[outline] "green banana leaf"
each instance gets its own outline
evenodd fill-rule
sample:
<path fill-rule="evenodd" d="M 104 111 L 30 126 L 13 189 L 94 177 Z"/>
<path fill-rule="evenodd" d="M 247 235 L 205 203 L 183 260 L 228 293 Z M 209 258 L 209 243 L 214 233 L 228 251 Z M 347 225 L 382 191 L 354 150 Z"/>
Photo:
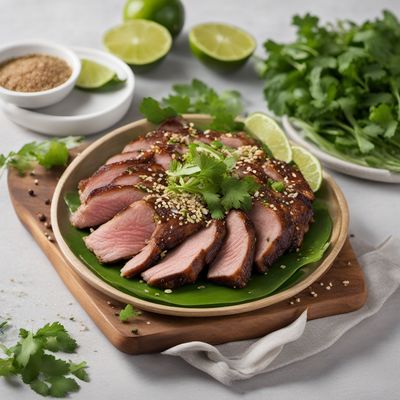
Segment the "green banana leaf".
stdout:
<path fill-rule="evenodd" d="M 122 278 L 119 272 L 124 263 L 119 263 L 108 266 L 100 263 L 94 255 L 85 246 L 83 238 L 90 233 L 86 230 L 80 230 L 71 226 L 64 234 L 64 239 L 74 254 L 83 261 L 90 270 L 108 284 L 123 292 L 142 299 L 167 305 L 183 307 L 218 307 L 239 304 L 257 300 L 286 289 L 295 284 L 308 275 L 307 270 L 312 271 L 315 267 L 317 262 L 322 258 L 325 251 L 328 247 L 332 229 L 332 221 L 323 201 L 316 201 L 314 205 L 314 221 L 306 235 L 299 252 L 295 252 L 283 255 L 265 274 L 253 275 L 247 286 L 242 289 L 234 289 L 213 284 L 207 281 L 201 275 L 195 284 L 185 286 L 174 290 L 170 293 L 166 293 L 162 290 L 148 285 L 138 278 L 134 279 Z M 79 197 L 77 192 L 70 192 L 65 195 L 65 201 L 72 213 L 80 206 Z"/>

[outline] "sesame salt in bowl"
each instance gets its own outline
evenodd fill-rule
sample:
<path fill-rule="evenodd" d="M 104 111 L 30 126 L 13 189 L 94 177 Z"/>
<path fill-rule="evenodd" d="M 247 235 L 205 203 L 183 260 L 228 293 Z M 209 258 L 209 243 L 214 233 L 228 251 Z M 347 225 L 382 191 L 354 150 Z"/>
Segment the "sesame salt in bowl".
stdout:
<path fill-rule="evenodd" d="M 34 109 L 48 106 L 63 100 L 73 89 L 80 72 L 81 64 L 77 55 L 66 47 L 50 42 L 29 42 L 24 43 L 17 43 L 0 47 L 0 98 L 7 103 L 11 103 L 20 107 Z"/>

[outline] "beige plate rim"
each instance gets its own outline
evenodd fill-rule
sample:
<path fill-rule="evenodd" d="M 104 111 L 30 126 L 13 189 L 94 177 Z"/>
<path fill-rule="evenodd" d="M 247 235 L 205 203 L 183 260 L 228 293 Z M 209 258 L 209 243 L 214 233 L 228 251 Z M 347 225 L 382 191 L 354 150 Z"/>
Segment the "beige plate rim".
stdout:
<path fill-rule="evenodd" d="M 107 134 L 90 145 L 72 161 L 61 177 L 57 185 L 53 196 L 51 210 L 51 217 L 54 234 L 61 251 L 67 260 L 70 267 L 84 280 L 89 284 L 114 299 L 124 303 L 131 304 L 143 310 L 168 315 L 187 317 L 204 317 L 230 315 L 253 311 L 291 298 L 319 279 L 330 267 L 344 245 L 348 232 L 349 218 L 348 205 L 341 190 L 331 176 L 324 172 L 324 180 L 335 197 L 339 212 L 338 221 L 334 224 L 331 239 L 331 244 L 319 266 L 306 278 L 289 289 L 271 296 L 250 302 L 236 305 L 217 307 L 195 308 L 187 308 L 154 303 L 122 292 L 106 283 L 89 270 L 81 260 L 73 254 L 64 240 L 60 228 L 58 218 L 60 207 L 65 206 L 63 202 L 62 193 L 65 182 L 76 169 L 84 158 L 91 155 L 103 144 L 126 132 L 149 123 L 144 118 L 121 127 Z M 189 114 L 183 116 L 189 120 L 206 121 L 210 117 L 200 114 Z"/>

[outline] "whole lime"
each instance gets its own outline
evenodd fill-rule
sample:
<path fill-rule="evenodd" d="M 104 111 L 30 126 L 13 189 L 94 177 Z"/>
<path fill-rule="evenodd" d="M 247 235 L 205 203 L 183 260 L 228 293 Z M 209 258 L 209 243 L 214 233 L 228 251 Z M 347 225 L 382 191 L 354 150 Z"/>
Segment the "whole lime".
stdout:
<path fill-rule="evenodd" d="M 124 7 L 123 14 L 124 21 L 135 19 L 145 19 L 154 21 L 166 27 L 174 38 L 182 31 L 185 19 L 185 13 L 183 5 L 180 0 L 127 0 Z"/>

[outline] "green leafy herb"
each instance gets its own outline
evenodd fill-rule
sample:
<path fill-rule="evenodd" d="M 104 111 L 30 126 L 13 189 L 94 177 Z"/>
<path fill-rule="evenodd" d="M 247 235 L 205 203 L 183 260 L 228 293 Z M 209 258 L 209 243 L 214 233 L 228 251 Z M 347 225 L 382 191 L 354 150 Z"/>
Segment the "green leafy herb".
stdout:
<path fill-rule="evenodd" d="M 1 347 L 7 358 L 0 358 L 0 376 L 5 377 L 15 375 L 19 375 L 24 383 L 30 385 L 31 389 L 42 396 L 65 397 L 70 393 L 75 392 L 79 390 L 79 386 L 74 377 L 87 382 L 89 378 L 86 371 L 87 365 L 85 362 L 77 364 L 57 358 L 48 352 L 62 352 L 71 353 L 75 351 L 77 347 L 77 343 L 59 322 L 55 322 L 51 324 L 47 324 L 35 333 L 24 329 L 20 329 L 18 342 L 10 348 L 1 345 Z"/>
<path fill-rule="evenodd" d="M 4 332 L 4 328 L 6 328 L 8 324 L 8 321 L 6 320 L 0 323 L 0 334 L 3 334 Z"/>
<path fill-rule="evenodd" d="M 119 314 L 119 318 L 122 322 L 126 322 L 133 318 L 137 317 L 137 316 L 141 315 L 141 312 L 137 310 L 135 310 L 133 306 L 131 304 L 127 304 L 124 309 L 121 310 Z"/>
<path fill-rule="evenodd" d="M 259 186 L 252 177 L 239 178 L 231 174 L 237 158 L 235 150 L 222 145 L 220 142 L 214 142 L 209 145 L 202 143 L 190 143 L 188 152 L 183 163 L 175 160 L 171 163 L 170 167 L 167 173 L 169 177 L 168 182 L 168 186 L 169 190 L 177 192 L 186 192 L 201 195 L 211 213 L 212 218 L 219 219 L 223 218 L 226 212 L 232 209 L 238 209 L 249 210 L 251 207 L 251 195 L 256 192 Z"/>
<path fill-rule="evenodd" d="M 210 129 L 225 131 L 236 131 L 243 128 L 243 124 L 234 120 L 243 110 L 243 103 L 240 93 L 232 90 L 224 91 L 219 94 L 200 80 L 195 79 L 189 84 L 177 84 L 172 87 L 172 93 L 160 102 L 150 97 L 144 98 L 140 106 L 141 113 L 150 121 L 157 124 L 168 118 L 176 116 L 185 113 L 202 113 L 211 115 L 214 119 L 210 125 Z"/>
<path fill-rule="evenodd" d="M 12 151 L 7 155 L 0 154 L 0 170 L 6 167 L 16 168 L 20 174 L 22 174 L 31 169 L 36 162 L 48 169 L 57 166 L 66 166 L 69 157 L 68 150 L 78 145 L 82 138 L 69 136 L 61 139 L 53 139 L 41 142 L 34 142 L 26 144 L 17 152 Z"/>
<path fill-rule="evenodd" d="M 338 21 L 336 25 L 332 24 L 321 25 L 317 17 L 307 14 L 303 17 L 295 15 L 292 22 L 298 32 L 296 40 L 286 45 L 269 40 L 264 45 L 268 55 L 263 66 L 258 65 L 258 69 L 265 80 L 265 97 L 271 110 L 278 115 L 289 115 L 305 131 L 306 137 L 322 149 L 340 158 L 363 165 L 382 168 L 400 172 L 400 129 L 399 125 L 400 113 L 400 23 L 394 14 L 384 10 L 382 17 L 372 21 L 367 21 L 359 25 L 349 21 Z"/>
<path fill-rule="evenodd" d="M 271 188 L 277 192 L 283 192 L 285 190 L 285 186 L 284 182 L 280 181 L 276 181 L 270 180 L 268 182 Z"/>

